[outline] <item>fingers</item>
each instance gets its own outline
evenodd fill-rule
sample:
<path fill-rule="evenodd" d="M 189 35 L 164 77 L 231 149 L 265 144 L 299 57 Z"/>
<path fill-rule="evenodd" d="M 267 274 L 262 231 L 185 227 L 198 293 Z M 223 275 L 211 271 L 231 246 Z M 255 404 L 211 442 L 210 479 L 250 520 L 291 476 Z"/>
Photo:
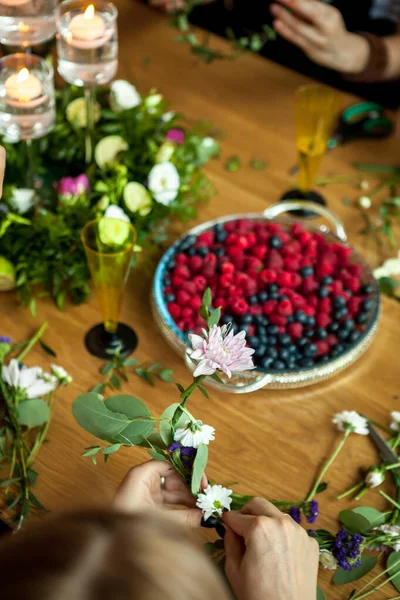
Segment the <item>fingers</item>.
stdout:
<path fill-rule="evenodd" d="M 244 514 L 256 516 L 266 516 L 271 518 L 278 517 L 282 517 L 282 512 L 271 503 L 263 498 L 256 497 L 251 500 L 242 508 L 240 512 Z"/>
<path fill-rule="evenodd" d="M 190 493 L 186 488 L 182 487 L 182 489 L 171 491 L 164 490 L 162 495 L 164 504 L 176 505 L 180 505 L 188 507 L 192 507 L 196 506 L 196 500 Z"/>
<path fill-rule="evenodd" d="M 296 16 L 301 18 L 319 27 L 322 27 L 325 19 L 329 18 L 331 10 L 334 10 L 333 7 L 324 4 L 318 0 L 277 0 L 282 4 L 287 7 L 296 14 Z"/>
<path fill-rule="evenodd" d="M 269 502 L 261 498 L 254 498 L 249 502 L 239 511 L 226 512 L 223 516 L 224 522 L 236 533 L 246 539 L 252 530 L 254 529 L 255 517 L 282 518 L 282 513 Z"/>
<path fill-rule="evenodd" d="M 277 32 L 290 41 L 303 49 L 308 45 L 313 45 L 323 49 L 326 43 L 326 36 L 314 25 L 306 23 L 277 4 L 273 4 L 271 7 L 271 12 L 276 19 L 274 23 L 274 26 Z"/>
<path fill-rule="evenodd" d="M 169 510 L 168 515 L 174 522 L 179 524 L 185 527 L 194 528 L 199 528 L 201 523 L 202 515 L 202 511 L 199 509 L 193 509 L 186 510 L 186 509 Z"/>
<path fill-rule="evenodd" d="M 2 195 L 3 184 L 4 178 L 6 159 L 6 154 L 5 150 L 1 145 L 0 147 L 0 200 L 2 196 Z"/>
<path fill-rule="evenodd" d="M 243 538 L 237 535 L 233 530 L 226 526 L 224 541 L 226 557 L 226 562 L 227 570 L 234 573 L 238 571 L 243 556 L 245 551 L 245 547 L 243 542 Z"/>

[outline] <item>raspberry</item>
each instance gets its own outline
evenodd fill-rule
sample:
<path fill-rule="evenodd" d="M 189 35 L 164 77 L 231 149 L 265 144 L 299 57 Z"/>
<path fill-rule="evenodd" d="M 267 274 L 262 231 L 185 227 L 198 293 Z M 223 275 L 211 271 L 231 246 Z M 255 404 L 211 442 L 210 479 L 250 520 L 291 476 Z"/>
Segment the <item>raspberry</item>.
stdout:
<path fill-rule="evenodd" d="M 329 316 L 329 315 L 322 313 L 318 313 L 316 317 L 316 322 L 319 328 L 321 328 L 325 329 L 332 321 L 332 320 Z"/>
<path fill-rule="evenodd" d="M 163 290 L 164 295 L 168 294 L 169 293 L 173 293 L 174 290 L 172 286 L 166 286 Z"/>
<path fill-rule="evenodd" d="M 342 281 L 338 280 L 334 280 L 330 287 L 331 287 L 331 291 L 333 295 L 337 295 L 341 293 L 343 290 L 343 285 Z"/>
<path fill-rule="evenodd" d="M 283 300 L 278 304 L 277 309 L 278 313 L 283 316 L 289 316 L 293 314 L 293 308 L 291 302 L 288 300 Z"/>
<path fill-rule="evenodd" d="M 305 230 L 303 225 L 299 223 L 294 223 L 291 227 L 291 231 L 292 235 L 296 236 L 296 237 L 303 233 Z"/>
<path fill-rule="evenodd" d="M 230 246 L 227 250 L 227 254 L 232 260 L 234 262 L 238 260 L 243 258 L 243 250 L 235 246 Z"/>
<path fill-rule="evenodd" d="M 358 313 L 360 309 L 361 303 L 363 302 L 363 298 L 362 297 L 352 296 L 349 300 L 347 304 L 348 309 L 351 314 L 354 315 Z"/>
<path fill-rule="evenodd" d="M 175 321 L 181 316 L 181 309 L 179 305 L 175 303 L 169 303 L 167 306 L 169 312 L 172 317 Z"/>
<path fill-rule="evenodd" d="M 214 232 L 211 230 L 204 232 L 198 236 L 197 241 L 198 244 L 208 247 L 212 246 L 214 241 Z"/>
<path fill-rule="evenodd" d="M 226 298 L 228 295 L 228 290 L 226 288 L 218 287 L 218 294 L 217 292 L 218 297 L 222 298 Z"/>
<path fill-rule="evenodd" d="M 245 250 L 249 248 L 249 243 L 248 239 L 245 235 L 241 235 L 237 240 L 237 246 L 243 250 Z"/>
<path fill-rule="evenodd" d="M 231 222 L 227 222 L 224 224 L 224 228 L 227 233 L 231 233 L 231 232 L 235 231 L 236 227 L 236 222 L 234 221 L 229 221 Z"/>
<path fill-rule="evenodd" d="M 241 272 L 237 274 L 235 282 L 238 287 L 244 290 L 246 289 L 249 279 L 248 275 L 242 272 Z"/>
<path fill-rule="evenodd" d="M 316 356 L 321 356 L 327 354 L 329 351 L 329 346 L 327 342 L 322 340 L 318 341 L 316 341 L 315 344 L 317 347 L 317 351 Z"/>
<path fill-rule="evenodd" d="M 172 285 L 176 290 L 176 288 L 180 288 L 185 281 L 185 279 L 173 275 L 171 279 Z"/>
<path fill-rule="evenodd" d="M 292 286 L 293 288 L 297 288 L 301 285 L 302 281 L 302 280 L 301 276 L 297 273 L 293 273 L 292 276 Z"/>
<path fill-rule="evenodd" d="M 268 315 L 273 313 L 274 312 L 277 305 L 277 301 L 275 300 L 267 300 L 263 305 L 263 310 L 264 314 Z"/>
<path fill-rule="evenodd" d="M 307 299 L 307 301 L 308 305 L 314 308 L 317 308 L 319 301 L 318 297 L 315 294 L 311 294 Z"/>
<path fill-rule="evenodd" d="M 284 258 L 284 268 L 288 270 L 289 271 L 297 271 L 300 267 L 300 261 L 298 257 L 294 256 L 288 256 Z"/>
<path fill-rule="evenodd" d="M 228 262 L 226 262 L 221 265 L 221 273 L 226 274 L 233 274 L 235 271 L 235 267 L 232 263 Z"/>
<path fill-rule="evenodd" d="M 304 279 L 302 285 L 302 290 L 305 295 L 309 295 L 310 294 L 318 289 L 318 284 L 315 279 L 311 276 Z"/>
<path fill-rule="evenodd" d="M 332 275 L 334 272 L 334 266 L 328 262 L 324 260 L 319 263 L 316 270 L 317 278 L 322 279 L 323 277 Z"/>
<path fill-rule="evenodd" d="M 254 279 L 249 278 L 247 282 L 246 288 L 245 290 L 247 295 L 250 296 L 256 294 L 258 288 L 257 285 L 257 281 Z"/>
<path fill-rule="evenodd" d="M 282 232 L 282 227 L 280 224 L 276 223 L 268 223 L 266 227 L 267 231 L 272 235 L 276 235 Z"/>
<path fill-rule="evenodd" d="M 226 243 L 227 246 L 236 246 L 238 240 L 238 236 L 236 234 L 232 233 L 230 233 L 227 238 L 225 243 Z"/>
<path fill-rule="evenodd" d="M 275 313 L 274 313 L 269 316 L 269 320 L 271 324 L 281 326 L 279 327 L 283 327 L 285 326 L 287 322 L 287 318 L 285 316 Z"/>
<path fill-rule="evenodd" d="M 292 287 L 293 283 L 293 280 L 292 273 L 291 273 L 283 271 L 278 273 L 277 280 L 279 285 L 283 287 Z"/>
<path fill-rule="evenodd" d="M 264 245 L 257 245 L 253 247 L 252 246 L 251 251 L 250 251 L 252 255 L 260 260 L 263 260 L 266 255 L 267 251 L 267 247 Z"/>
<path fill-rule="evenodd" d="M 261 271 L 263 266 L 262 262 L 259 258 L 251 256 L 247 256 L 245 260 L 245 264 L 247 269 L 253 271 Z"/>
<path fill-rule="evenodd" d="M 201 271 L 202 275 L 204 275 L 206 278 L 211 277 L 215 274 L 216 270 L 216 257 L 214 254 L 210 254 L 205 257 Z"/>
<path fill-rule="evenodd" d="M 195 273 L 199 272 L 202 268 L 203 260 L 200 256 L 194 256 L 189 258 L 189 266 L 192 272 Z"/>
<path fill-rule="evenodd" d="M 331 313 L 332 311 L 332 303 L 331 298 L 328 297 L 320 299 L 318 306 L 320 312 L 323 313 Z"/>
<path fill-rule="evenodd" d="M 255 234 L 251 232 L 247 234 L 248 247 L 250 247 L 254 246 L 257 242 L 257 238 Z"/>
<path fill-rule="evenodd" d="M 176 322 L 177 325 L 180 330 L 183 331 L 186 329 L 186 321 L 184 320 L 180 320 Z"/>
<path fill-rule="evenodd" d="M 213 303 L 216 308 L 220 307 L 222 311 L 223 310 L 227 307 L 226 306 L 227 303 L 225 298 L 217 297 L 213 302 Z"/>
<path fill-rule="evenodd" d="M 282 257 L 278 251 L 273 249 L 272 249 L 267 256 L 265 263 L 265 266 L 269 269 L 275 270 L 278 271 L 282 269 L 283 267 L 284 262 Z"/>
<path fill-rule="evenodd" d="M 303 326 L 299 323 L 292 323 L 288 325 L 287 330 L 290 336 L 294 339 L 299 339 L 302 337 L 303 333 Z"/>
<path fill-rule="evenodd" d="M 186 318 L 180 321 L 181 327 L 183 331 L 187 331 L 188 330 L 192 331 L 194 326 L 194 321 L 189 317 Z"/>
<path fill-rule="evenodd" d="M 262 315 L 263 311 L 263 308 L 259 305 L 252 305 L 254 306 L 250 306 L 248 310 L 248 313 L 252 315 Z"/>
<path fill-rule="evenodd" d="M 191 298 L 190 303 L 189 303 L 194 312 L 198 312 L 201 306 L 202 302 L 202 300 L 200 296 L 199 295 L 195 295 L 195 296 Z"/>
<path fill-rule="evenodd" d="M 228 296 L 233 302 L 235 298 L 243 296 L 243 291 L 239 288 L 233 285 L 232 285 L 227 288 Z"/>
<path fill-rule="evenodd" d="M 306 305 L 308 306 L 304 306 L 303 309 L 302 309 L 307 316 L 315 316 L 316 311 L 313 307 Z"/>
<path fill-rule="evenodd" d="M 357 277 L 355 278 L 361 279 L 363 276 L 363 269 L 361 265 L 359 264 L 352 264 L 348 266 L 348 270 L 352 276 Z"/>
<path fill-rule="evenodd" d="M 344 287 L 354 293 L 358 292 L 360 288 L 360 282 L 358 278 L 354 277 L 349 277 L 351 278 L 346 278 L 344 281 Z"/>
<path fill-rule="evenodd" d="M 192 281 L 185 281 L 182 285 L 182 289 L 192 295 L 196 294 L 197 291 L 195 283 Z"/>
<path fill-rule="evenodd" d="M 282 250 L 282 254 L 285 256 L 295 256 L 299 254 L 301 249 L 301 247 L 300 243 L 296 240 L 293 240 L 286 244 Z"/>
<path fill-rule="evenodd" d="M 199 292 L 203 292 L 205 289 L 207 285 L 207 281 L 206 278 L 201 275 L 200 275 L 193 277 L 193 282 L 197 291 Z"/>
<path fill-rule="evenodd" d="M 179 290 L 176 295 L 177 301 L 180 306 L 184 306 L 188 304 L 189 303 L 191 299 L 191 295 L 187 293 L 187 292 L 183 290 Z"/>
<path fill-rule="evenodd" d="M 182 317 L 183 317 L 187 318 L 192 316 L 193 315 L 193 311 L 192 308 L 188 307 L 184 307 L 182 310 Z"/>
<path fill-rule="evenodd" d="M 301 232 L 297 235 L 299 242 L 304 246 L 311 242 L 312 238 L 312 234 L 309 232 L 305 230 Z"/>
<path fill-rule="evenodd" d="M 182 278 L 185 280 L 189 278 L 190 276 L 190 272 L 189 268 L 185 265 L 177 265 L 173 272 L 174 276 Z"/>
<path fill-rule="evenodd" d="M 261 271 L 259 275 L 260 280 L 264 283 L 266 284 L 271 283 L 273 283 L 277 281 L 277 276 L 276 272 L 270 269 L 266 269 L 262 271 Z"/>
<path fill-rule="evenodd" d="M 291 237 L 288 233 L 284 232 L 283 232 L 279 234 L 279 237 L 284 246 L 285 245 L 290 241 Z"/>
<path fill-rule="evenodd" d="M 324 341 L 330 346 L 333 346 L 337 344 L 338 342 L 338 338 L 333 334 L 329 334 L 325 339 Z"/>
<path fill-rule="evenodd" d="M 331 249 L 336 249 L 336 251 L 339 261 L 342 265 L 347 265 L 352 254 L 352 250 L 351 248 L 342 246 L 338 244 L 333 244 Z"/>
<path fill-rule="evenodd" d="M 305 299 L 302 295 L 297 293 L 293 293 L 291 297 L 292 303 L 294 308 L 296 309 L 300 309 L 306 304 L 306 300 Z"/>
<path fill-rule="evenodd" d="M 239 315 L 242 315 L 246 313 L 248 309 L 248 305 L 246 301 L 242 298 L 236 298 L 232 303 L 232 308 L 235 313 Z"/>
<path fill-rule="evenodd" d="M 183 253 L 178 253 L 175 258 L 176 264 L 186 264 L 188 261 L 188 257 Z"/>

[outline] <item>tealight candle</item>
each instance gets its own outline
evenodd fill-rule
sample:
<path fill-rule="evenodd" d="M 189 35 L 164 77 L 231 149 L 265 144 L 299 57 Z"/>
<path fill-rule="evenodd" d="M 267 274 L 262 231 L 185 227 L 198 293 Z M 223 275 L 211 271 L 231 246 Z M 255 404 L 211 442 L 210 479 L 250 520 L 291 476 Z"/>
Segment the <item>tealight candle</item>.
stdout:
<path fill-rule="evenodd" d="M 18 74 L 10 75 L 5 82 L 5 87 L 6 95 L 13 100 L 17 100 L 20 102 L 28 102 L 41 96 L 42 92 L 42 85 L 38 77 L 30 72 L 27 68 L 22 68 Z"/>
<path fill-rule="evenodd" d="M 104 36 L 106 28 L 104 20 L 102 17 L 95 13 L 94 7 L 91 3 L 86 9 L 84 13 L 74 16 L 71 20 L 68 29 L 70 34 L 75 38 L 89 42 L 95 40 Z"/>

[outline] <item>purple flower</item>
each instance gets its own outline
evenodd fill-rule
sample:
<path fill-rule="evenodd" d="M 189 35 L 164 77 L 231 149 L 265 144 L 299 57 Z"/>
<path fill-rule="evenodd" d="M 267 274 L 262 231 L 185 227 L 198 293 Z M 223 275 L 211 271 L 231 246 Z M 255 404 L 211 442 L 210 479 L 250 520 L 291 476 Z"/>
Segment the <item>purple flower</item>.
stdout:
<path fill-rule="evenodd" d="M 296 506 L 292 506 L 289 510 L 289 514 L 294 521 L 299 524 L 301 523 L 301 513 L 300 508 Z"/>
<path fill-rule="evenodd" d="M 309 502 L 305 503 L 303 510 L 304 513 L 306 517 L 307 522 L 311 524 L 315 523 L 319 514 L 319 506 L 317 501 L 316 500 L 312 500 Z"/>
<path fill-rule="evenodd" d="M 361 557 L 362 545 L 365 539 L 359 534 L 352 535 L 341 529 L 336 536 L 332 548 L 332 553 L 337 560 L 340 567 L 344 570 L 349 571 L 361 565 L 360 559 Z"/>
<path fill-rule="evenodd" d="M 179 145 L 183 145 L 184 143 L 184 132 L 180 129 L 178 129 L 174 128 L 169 130 L 166 135 L 166 141 L 177 143 Z"/>
<path fill-rule="evenodd" d="M 173 442 L 168 448 L 168 449 L 170 452 L 174 452 L 180 448 L 181 446 L 179 442 Z"/>
<path fill-rule="evenodd" d="M 12 344 L 12 339 L 10 337 L 6 336 L 0 336 L 0 343 L 11 344 Z"/>
<path fill-rule="evenodd" d="M 56 186 L 55 186 L 59 194 L 63 196 L 78 196 L 83 193 L 89 191 L 89 180 L 85 174 L 82 174 L 74 178 L 72 177 L 62 177 Z"/>

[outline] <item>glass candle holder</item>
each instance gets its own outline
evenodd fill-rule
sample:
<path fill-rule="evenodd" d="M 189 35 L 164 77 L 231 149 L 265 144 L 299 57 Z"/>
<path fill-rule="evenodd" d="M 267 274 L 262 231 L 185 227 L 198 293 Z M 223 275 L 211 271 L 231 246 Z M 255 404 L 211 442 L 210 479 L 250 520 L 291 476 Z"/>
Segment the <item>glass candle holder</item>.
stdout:
<path fill-rule="evenodd" d="M 110 356 L 110 352 L 119 348 L 122 355 L 128 355 L 137 347 L 137 337 L 134 331 L 126 325 L 119 323 L 119 314 L 127 280 L 130 270 L 136 236 L 136 229 L 128 222 L 112 218 L 102 218 L 87 223 L 81 233 L 81 237 L 95 289 L 100 305 L 104 323 L 95 326 L 85 335 L 85 344 L 88 351 L 96 356 L 105 358 Z"/>
<path fill-rule="evenodd" d="M 68 82 L 75 85 L 87 87 L 107 84 L 113 79 L 117 70 L 118 42 L 116 21 L 118 12 L 114 5 L 103 0 L 94 0 L 89 4 L 90 0 L 66 0 L 58 6 L 56 13 L 57 35 L 58 69 L 61 76 Z"/>
<path fill-rule="evenodd" d="M 45 42 L 53 37 L 56 33 L 55 14 L 55 10 L 58 3 L 57 0 L 0 0 L 0 42 L 7 45 L 27 47 Z"/>
<path fill-rule="evenodd" d="M 45 60 L 35 55 L 20 53 L 6 56 L 0 60 L 0 133 L 16 141 L 23 140 L 30 140 L 41 137 L 50 132 L 54 125 L 55 117 L 54 74 L 52 66 Z"/>

